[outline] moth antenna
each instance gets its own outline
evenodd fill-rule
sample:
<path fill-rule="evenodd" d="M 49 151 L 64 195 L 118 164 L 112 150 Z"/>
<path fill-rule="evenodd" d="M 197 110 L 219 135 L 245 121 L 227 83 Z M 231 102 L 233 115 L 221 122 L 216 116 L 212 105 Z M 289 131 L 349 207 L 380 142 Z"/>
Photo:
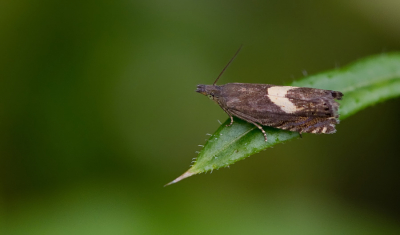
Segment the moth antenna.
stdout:
<path fill-rule="evenodd" d="M 215 85 L 221 76 L 227 68 L 235 58 L 237 56 L 241 49 L 243 45 L 243 43 L 239 48 L 235 54 L 224 68 L 219 75 L 213 84 L 214 87 Z"/>

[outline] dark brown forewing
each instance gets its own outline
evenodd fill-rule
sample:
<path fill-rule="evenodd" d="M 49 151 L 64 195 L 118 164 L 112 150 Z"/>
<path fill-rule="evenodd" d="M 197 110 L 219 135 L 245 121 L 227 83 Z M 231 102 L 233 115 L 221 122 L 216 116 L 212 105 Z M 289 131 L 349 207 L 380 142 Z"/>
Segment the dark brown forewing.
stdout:
<path fill-rule="evenodd" d="M 234 95 L 228 96 L 224 96 L 221 105 L 226 107 L 227 110 L 237 110 L 244 114 L 259 118 L 267 117 L 274 114 L 276 115 L 291 116 L 307 116 L 330 117 L 338 117 L 337 111 L 339 104 L 332 98 L 318 98 L 311 100 L 306 100 L 287 98 L 267 95 L 262 92 L 255 92 L 253 88 L 243 90 L 237 89 Z"/>
<path fill-rule="evenodd" d="M 341 92 L 337 91 L 319 89 L 300 87 L 293 87 L 293 89 L 288 90 L 288 91 L 285 97 L 290 98 L 305 100 L 312 100 L 317 98 L 321 98 L 334 99 L 341 100 L 341 99 L 343 95 Z"/>
<path fill-rule="evenodd" d="M 221 86 L 221 87 L 223 91 L 223 95 L 226 97 L 234 97 L 240 95 L 241 97 L 251 95 L 257 93 L 261 95 L 267 94 L 268 88 L 272 87 L 275 85 L 265 84 L 260 84 L 240 83 L 229 83 L 227 84 Z"/>
<path fill-rule="evenodd" d="M 302 133 L 321 133 L 330 134 L 336 132 L 335 125 L 340 122 L 336 118 L 310 117 L 305 117 L 282 115 L 277 115 L 271 114 L 266 117 L 262 117 L 258 118 L 244 114 L 236 110 L 231 110 L 231 114 L 237 117 L 246 121 L 250 121 L 261 124 L 261 125 L 274 127 L 280 129 L 294 131 Z"/>
<path fill-rule="evenodd" d="M 269 84 L 260 84 L 238 83 L 230 83 L 222 86 L 225 90 L 229 96 L 235 95 L 238 91 L 247 93 L 258 92 L 269 95 L 277 96 L 287 98 L 299 99 L 304 100 L 310 100 L 318 98 L 322 98 L 335 99 L 340 100 L 343 96 L 342 92 L 329 90 L 310 88 L 303 87 L 283 86 L 277 86 Z"/>
<path fill-rule="evenodd" d="M 252 84 L 235 83 L 224 85 L 222 96 L 219 104 L 229 113 L 244 120 L 253 122 L 282 129 L 302 132 L 321 133 L 331 133 L 335 132 L 336 117 L 338 117 L 337 111 L 339 104 L 333 100 L 342 96 L 337 93 L 325 90 L 308 88 L 281 87 L 265 84 Z"/>

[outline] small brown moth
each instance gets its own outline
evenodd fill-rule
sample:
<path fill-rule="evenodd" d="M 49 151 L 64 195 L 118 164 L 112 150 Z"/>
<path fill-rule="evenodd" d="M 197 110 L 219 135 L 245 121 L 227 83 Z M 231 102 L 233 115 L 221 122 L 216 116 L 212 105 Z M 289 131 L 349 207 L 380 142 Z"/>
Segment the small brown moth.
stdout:
<path fill-rule="evenodd" d="M 266 84 L 230 83 L 221 86 L 215 85 L 225 70 L 237 55 L 241 48 L 239 49 L 225 67 L 212 85 L 198 85 L 196 92 L 200 93 L 207 96 L 219 105 L 229 116 L 231 120 L 229 126 L 233 125 L 233 116 L 234 116 L 253 124 L 261 130 L 267 142 L 267 136 L 261 125 L 292 131 L 299 132 L 300 137 L 302 133 L 319 133 L 330 134 L 336 132 L 335 125 L 339 123 L 338 116 L 339 103 L 334 100 L 340 100 L 343 96 L 342 92 L 336 91 L 302 87 L 282 86 L 278 86 Z"/>

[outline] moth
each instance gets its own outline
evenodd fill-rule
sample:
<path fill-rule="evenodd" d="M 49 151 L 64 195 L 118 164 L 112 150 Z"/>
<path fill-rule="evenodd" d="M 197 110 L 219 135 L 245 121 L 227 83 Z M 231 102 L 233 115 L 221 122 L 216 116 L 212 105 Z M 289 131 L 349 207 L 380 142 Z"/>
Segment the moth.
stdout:
<path fill-rule="evenodd" d="M 224 68 L 212 85 L 197 85 L 197 92 L 207 96 L 216 103 L 229 115 L 231 122 L 227 126 L 232 126 L 234 116 L 250 123 L 254 125 L 260 129 L 264 136 L 265 141 L 267 141 L 267 135 L 261 126 L 268 126 L 280 129 L 297 132 L 301 135 L 303 133 L 318 133 L 331 134 L 336 132 L 335 125 L 339 123 L 338 116 L 339 103 L 334 100 L 342 100 L 343 94 L 338 91 L 302 87 L 282 86 L 267 84 L 231 83 L 223 85 L 215 85 L 225 70 L 238 54 L 241 48 L 236 53 Z"/>

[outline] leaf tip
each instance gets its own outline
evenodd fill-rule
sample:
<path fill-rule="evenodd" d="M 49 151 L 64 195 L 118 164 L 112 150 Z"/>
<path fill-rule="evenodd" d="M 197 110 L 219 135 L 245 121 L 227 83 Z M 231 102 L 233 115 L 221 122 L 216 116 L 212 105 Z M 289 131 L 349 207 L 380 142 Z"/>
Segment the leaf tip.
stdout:
<path fill-rule="evenodd" d="M 189 171 L 189 170 L 185 172 L 185 173 L 178 177 L 174 180 L 164 185 L 164 187 L 165 187 L 172 184 L 176 183 L 182 180 L 195 174 L 197 174 Z"/>

